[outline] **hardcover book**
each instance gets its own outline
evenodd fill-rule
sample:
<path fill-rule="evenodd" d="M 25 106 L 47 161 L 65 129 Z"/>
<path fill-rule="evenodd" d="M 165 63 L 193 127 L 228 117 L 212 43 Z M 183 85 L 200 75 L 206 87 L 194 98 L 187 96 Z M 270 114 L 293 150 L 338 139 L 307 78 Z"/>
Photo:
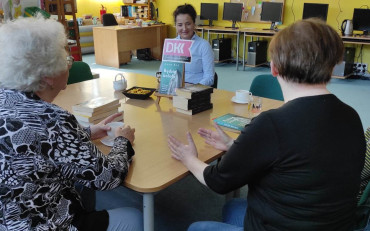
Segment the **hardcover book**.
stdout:
<path fill-rule="evenodd" d="M 91 112 L 95 112 L 99 110 L 103 110 L 113 105 L 118 104 L 119 104 L 119 99 L 103 97 L 98 97 L 72 106 L 72 110 L 74 111 Z"/>
<path fill-rule="evenodd" d="M 192 99 L 188 99 L 181 96 L 173 96 L 173 107 L 183 109 L 185 110 L 189 110 L 194 108 L 203 106 L 211 103 L 211 98 L 210 94 L 206 94 L 206 95 L 196 98 Z"/>
<path fill-rule="evenodd" d="M 108 111 L 104 110 L 100 113 L 93 116 L 88 116 L 78 113 L 78 111 L 73 112 L 73 113 L 77 120 L 87 122 L 92 122 L 99 119 L 104 119 L 109 116 L 113 114 L 118 113 L 118 107 L 115 108 L 115 109 Z M 99 110 L 98 112 L 100 112 Z"/>
<path fill-rule="evenodd" d="M 176 94 L 177 96 L 181 96 L 188 99 L 192 99 L 206 95 L 209 95 L 214 92 L 212 87 L 200 84 L 186 84 L 184 88 L 180 88 L 176 89 Z"/>
<path fill-rule="evenodd" d="M 119 103 L 108 107 L 104 107 L 104 110 L 99 110 L 92 112 L 87 112 L 83 111 L 73 110 L 73 114 L 75 115 L 87 117 L 93 117 L 98 116 L 103 113 L 106 113 L 110 111 L 118 111 L 118 108 L 122 105 Z"/>
<path fill-rule="evenodd" d="M 91 122 L 87 122 L 83 121 L 77 119 L 78 123 L 82 126 L 84 127 L 88 127 L 92 125 L 94 125 L 100 122 L 104 119 L 106 118 L 100 118 L 102 119 L 98 119 Z M 112 122 L 123 121 L 123 116 L 119 116 L 112 120 Z"/>
<path fill-rule="evenodd" d="M 184 76 L 184 72 L 185 64 L 176 62 L 163 61 L 162 63 L 163 71 L 162 71 L 160 83 L 159 88 L 159 92 L 160 94 L 171 95 L 175 95 L 175 89 L 179 88 L 183 86 Z"/>
<path fill-rule="evenodd" d="M 251 119 L 241 116 L 229 113 L 222 116 L 215 118 L 214 120 L 218 125 L 233 129 L 240 131 L 242 131 L 246 125 L 250 123 Z"/>
<path fill-rule="evenodd" d="M 204 111 L 209 109 L 213 108 L 213 104 L 211 103 L 209 104 L 203 105 L 199 107 L 194 108 L 189 110 L 179 109 L 181 108 L 176 108 L 176 111 L 181 113 L 189 115 L 193 115 Z"/>

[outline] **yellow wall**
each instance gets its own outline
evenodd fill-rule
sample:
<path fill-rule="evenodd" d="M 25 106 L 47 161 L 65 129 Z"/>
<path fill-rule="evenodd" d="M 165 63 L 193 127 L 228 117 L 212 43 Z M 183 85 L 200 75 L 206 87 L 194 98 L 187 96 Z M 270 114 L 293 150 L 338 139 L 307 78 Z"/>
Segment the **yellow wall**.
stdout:
<path fill-rule="evenodd" d="M 82 17 L 82 15 L 87 14 L 92 14 L 93 16 L 100 17 L 100 13 L 101 5 L 102 5 L 107 8 L 107 13 L 111 13 L 120 12 L 120 7 L 122 4 L 122 0 L 77 0 L 77 17 Z"/>
<path fill-rule="evenodd" d="M 303 2 L 318 3 L 325 3 L 329 4 L 328 18 L 327 23 L 335 28 L 339 31 L 341 24 L 344 19 L 351 19 L 353 14 L 353 8 L 358 8 L 364 5 L 370 6 L 369 0 L 355 0 L 351 1 L 335 0 L 308 0 L 310 1 L 302 0 L 285 0 L 284 15 L 284 23 L 279 28 L 286 26 L 297 20 L 302 19 Z M 214 21 L 214 25 L 223 26 L 231 26 L 231 21 L 222 21 L 223 3 L 231 1 L 227 0 L 156 0 L 155 5 L 159 10 L 159 16 L 158 20 L 168 24 L 172 25 L 169 29 L 168 37 L 175 37 L 176 33 L 175 29 L 173 26 L 173 20 L 172 13 L 178 5 L 187 3 L 193 5 L 198 13 L 200 13 L 200 3 L 219 3 L 219 21 Z M 102 4 L 107 7 L 107 12 L 111 13 L 120 12 L 120 5 L 122 5 L 122 0 L 77 0 L 78 16 L 85 14 L 93 14 L 93 16 L 99 16 L 100 4 Z M 238 27 L 255 27 L 268 28 L 270 24 L 262 23 L 239 23 Z M 370 65 L 370 46 L 366 45 L 363 49 L 363 62 Z M 360 49 L 357 49 L 357 56 Z M 356 46 L 347 44 L 346 46 Z M 233 45 L 235 46 L 235 41 Z"/>

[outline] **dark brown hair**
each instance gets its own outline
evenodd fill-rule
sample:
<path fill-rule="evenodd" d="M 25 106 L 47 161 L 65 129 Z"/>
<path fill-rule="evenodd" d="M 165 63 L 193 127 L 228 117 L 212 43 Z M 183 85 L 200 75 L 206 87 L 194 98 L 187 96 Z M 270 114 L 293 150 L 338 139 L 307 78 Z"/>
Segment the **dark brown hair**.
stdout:
<path fill-rule="evenodd" d="M 188 14 L 192 19 L 195 24 L 197 14 L 193 6 L 189 4 L 184 4 L 186 5 L 179 5 L 173 13 L 174 21 L 176 24 L 176 17 L 180 14 Z"/>
<path fill-rule="evenodd" d="M 309 19 L 305 20 L 301 20 L 293 24 L 276 34 L 271 41 L 269 48 L 269 53 L 271 58 L 281 77 L 287 81 L 299 83 L 318 84 L 329 82 L 331 77 L 334 66 L 342 59 L 344 49 L 342 40 L 336 31 L 331 27 L 321 20 L 317 19 Z"/>

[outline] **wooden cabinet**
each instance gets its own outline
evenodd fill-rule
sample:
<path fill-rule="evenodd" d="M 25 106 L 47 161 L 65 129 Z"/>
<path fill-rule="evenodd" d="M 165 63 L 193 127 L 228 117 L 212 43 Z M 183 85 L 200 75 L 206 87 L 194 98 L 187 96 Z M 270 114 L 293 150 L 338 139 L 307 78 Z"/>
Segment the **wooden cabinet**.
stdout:
<path fill-rule="evenodd" d="M 151 2 L 153 2 L 153 0 L 147 0 L 146 2 L 143 1 L 123 0 L 123 5 L 122 16 L 129 19 L 136 19 L 139 14 L 138 18 L 145 20 L 151 20 L 153 17 L 154 12 L 151 12 Z M 145 3 L 142 3 L 140 2 L 144 2 Z"/>
<path fill-rule="evenodd" d="M 44 9 L 48 12 L 53 15 L 58 15 L 58 21 L 62 23 L 66 30 L 68 37 L 68 42 L 71 54 L 77 62 L 82 60 L 79 33 L 78 25 L 76 17 L 76 11 L 77 13 L 76 4 L 76 0 L 44 0 Z M 68 15 L 73 19 L 67 20 L 66 16 Z"/>

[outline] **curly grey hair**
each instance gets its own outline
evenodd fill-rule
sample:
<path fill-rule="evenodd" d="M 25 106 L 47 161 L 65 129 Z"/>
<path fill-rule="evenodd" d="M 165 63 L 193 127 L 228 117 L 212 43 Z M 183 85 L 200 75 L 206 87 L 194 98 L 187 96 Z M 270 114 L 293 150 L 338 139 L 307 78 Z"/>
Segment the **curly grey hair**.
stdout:
<path fill-rule="evenodd" d="M 35 92 L 43 89 L 44 86 L 43 77 L 53 77 L 66 70 L 67 66 L 66 58 L 67 54 L 65 47 L 67 44 L 67 40 L 65 30 L 62 24 L 52 19 L 45 19 L 40 15 L 33 18 L 19 18 L 13 21 L 9 21 L 4 24 L 0 25 L 0 88 L 12 89 Z"/>

